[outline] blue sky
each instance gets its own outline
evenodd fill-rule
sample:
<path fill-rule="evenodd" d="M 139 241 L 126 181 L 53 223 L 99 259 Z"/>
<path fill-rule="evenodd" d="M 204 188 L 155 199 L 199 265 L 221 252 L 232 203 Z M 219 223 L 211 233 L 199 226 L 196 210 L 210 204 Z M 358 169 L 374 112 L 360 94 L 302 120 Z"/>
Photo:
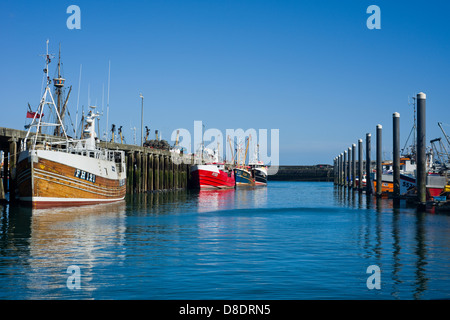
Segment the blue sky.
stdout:
<path fill-rule="evenodd" d="M 107 97 L 108 64 L 111 60 L 110 110 L 109 124 L 123 125 L 127 143 L 133 140 L 131 127 L 138 127 L 137 140 L 140 140 L 140 91 L 145 96 L 144 125 L 160 130 L 166 140 L 177 127 L 193 131 L 194 120 L 201 120 L 208 127 L 224 131 L 228 128 L 280 129 L 280 165 L 331 163 L 334 157 L 370 132 L 374 135 L 377 123 L 383 124 L 383 148 L 388 158 L 392 149 L 392 112 L 401 113 L 401 140 L 403 145 L 412 127 L 413 111 L 407 100 L 422 90 L 427 94 L 427 140 L 442 136 L 437 121 L 450 124 L 450 25 L 447 21 L 450 5 L 448 1 L 349 1 L 266 1 L 265 0 L 155 1 L 2 1 L 0 5 L 0 57 L 3 64 L 0 91 L 2 116 L 0 126 L 23 129 L 28 101 L 34 107 L 40 98 L 43 60 L 46 39 L 50 39 L 50 51 L 56 54 L 61 42 L 66 85 L 73 85 L 69 106 L 71 114 L 75 119 L 80 65 L 82 72 L 79 108 L 87 107 L 89 86 L 91 104 L 102 105 L 102 87 L 105 110 Z M 68 30 L 66 8 L 73 3 L 81 8 L 81 30 Z M 381 8 L 381 30 L 371 30 L 366 27 L 367 7 L 373 4 Z M 51 76 L 56 68 L 55 59 L 51 66 Z M 450 125 L 443 126 L 450 134 Z"/>

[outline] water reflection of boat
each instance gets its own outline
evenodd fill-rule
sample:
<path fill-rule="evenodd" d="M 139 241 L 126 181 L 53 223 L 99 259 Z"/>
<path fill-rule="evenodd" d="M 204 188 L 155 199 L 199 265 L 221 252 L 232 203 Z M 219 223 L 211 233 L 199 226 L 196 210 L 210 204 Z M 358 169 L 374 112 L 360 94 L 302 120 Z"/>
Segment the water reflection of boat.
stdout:
<path fill-rule="evenodd" d="M 213 211 L 222 210 L 226 210 L 234 208 L 235 204 L 235 193 L 236 193 L 235 189 L 221 189 L 219 190 L 199 190 L 198 199 L 198 211 L 201 212 Z"/>
<path fill-rule="evenodd" d="M 108 259 L 112 259 L 116 262 L 125 259 L 125 251 L 120 250 L 124 247 L 126 230 L 125 217 L 125 200 L 113 203 L 73 207 L 66 207 L 42 209 L 33 209 L 30 222 L 29 251 L 27 262 L 31 269 L 29 275 L 28 288 L 36 291 L 38 295 L 44 290 L 48 290 L 61 288 L 65 275 L 60 276 L 71 265 L 76 265 L 81 268 L 83 276 L 83 293 L 96 289 L 90 281 L 92 279 L 93 269 L 97 265 L 107 263 Z M 54 277 L 41 277 L 37 274 L 50 274 Z"/>

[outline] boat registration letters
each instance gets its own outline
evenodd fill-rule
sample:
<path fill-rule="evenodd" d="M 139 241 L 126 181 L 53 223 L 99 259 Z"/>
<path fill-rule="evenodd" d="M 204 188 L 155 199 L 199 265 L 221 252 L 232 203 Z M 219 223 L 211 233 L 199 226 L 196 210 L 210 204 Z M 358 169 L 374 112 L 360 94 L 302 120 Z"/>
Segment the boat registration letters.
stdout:
<path fill-rule="evenodd" d="M 76 169 L 75 172 L 74 176 L 77 178 L 79 178 L 90 182 L 95 183 L 96 177 L 96 175 L 91 173 L 89 173 L 79 169 Z"/>

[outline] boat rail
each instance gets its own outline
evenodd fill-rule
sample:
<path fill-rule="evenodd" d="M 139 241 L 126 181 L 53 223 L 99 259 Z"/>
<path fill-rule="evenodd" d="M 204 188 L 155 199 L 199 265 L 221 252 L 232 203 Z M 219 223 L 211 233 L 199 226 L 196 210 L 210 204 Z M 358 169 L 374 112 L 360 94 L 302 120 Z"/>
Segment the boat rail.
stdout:
<path fill-rule="evenodd" d="M 99 159 L 110 161 L 114 161 L 119 172 L 123 172 L 122 164 L 125 164 L 125 152 L 121 150 L 113 150 L 96 147 L 94 150 L 87 147 L 88 143 L 86 139 L 66 139 L 59 137 L 44 135 L 34 135 L 27 141 L 22 141 L 20 148 L 21 151 L 30 150 L 44 150 L 69 153 Z"/>

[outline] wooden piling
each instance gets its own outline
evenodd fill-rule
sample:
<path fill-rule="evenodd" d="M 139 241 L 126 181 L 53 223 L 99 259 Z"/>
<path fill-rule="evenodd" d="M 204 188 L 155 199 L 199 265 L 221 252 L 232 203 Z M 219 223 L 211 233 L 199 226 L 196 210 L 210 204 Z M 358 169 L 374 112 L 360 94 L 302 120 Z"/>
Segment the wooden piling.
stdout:
<path fill-rule="evenodd" d="M 164 175 L 165 169 L 165 162 L 164 155 L 161 155 L 160 158 L 160 190 L 164 190 L 165 188 L 165 179 Z"/>
<path fill-rule="evenodd" d="M 17 138 L 11 138 L 9 141 L 10 145 L 8 146 L 10 147 L 9 152 L 9 193 L 10 201 L 15 201 L 16 177 L 17 151 L 18 153 L 17 142 Z"/>
<path fill-rule="evenodd" d="M 171 157 L 169 156 L 167 157 L 168 167 L 169 185 L 168 189 L 172 190 L 174 189 L 174 185 L 173 168 L 173 162 Z"/>
<path fill-rule="evenodd" d="M 178 188 L 177 183 L 177 164 L 175 159 L 172 159 L 173 167 L 173 183 L 174 189 L 177 189 Z"/>
<path fill-rule="evenodd" d="M 164 172 L 165 184 L 164 189 L 170 189 L 170 169 L 168 157 L 169 159 L 169 157 L 165 155 L 164 158 L 164 166 L 165 170 Z"/>
<path fill-rule="evenodd" d="M 5 193 L 5 187 L 3 181 L 3 177 L 0 177 L 0 202 L 4 202 L 2 201 L 6 200 Z M 5 175 L 5 167 L 0 167 L 0 172 L 1 172 L 3 168 L 3 175 Z M 1 151 L 0 150 L 0 154 L 1 152 L 4 158 L 5 156 L 5 152 Z"/>
<path fill-rule="evenodd" d="M 157 153 L 154 157 L 154 190 L 160 190 L 160 182 L 159 184 L 160 176 L 160 169 L 159 162 L 160 155 L 158 154 Z"/>
<path fill-rule="evenodd" d="M 145 193 L 147 192 L 148 180 L 148 158 L 147 153 L 142 153 L 143 159 L 143 171 L 144 175 L 143 184 L 143 190 L 141 190 Z"/>
<path fill-rule="evenodd" d="M 136 168 L 135 173 L 136 187 L 137 193 L 141 193 L 142 192 L 141 188 L 142 184 L 142 154 L 139 152 L 137 152 L 136 157 Z"/>
<path fill-rule="evenodd" d="M 9 173 L 9 152 L 4 150 L 4 161 L 3 166 L 4 164 L 3 177 L 3 183 L 5 192 L 8 191 L 9 191 L 9 185 L 8 181 Z"/>
<path fill-rule="evenodd" d="M 133 181 L 134 161 L 133 152 L 129 152 L 127 156 L 127 193 L 133 194 L 134 192 Z"/>
<path fill-rule="evenodd" d="M 147 190 L 149 191 L 153 191 L 153 156 L 150 152 L 148 155 L 148 183 Z"/>

